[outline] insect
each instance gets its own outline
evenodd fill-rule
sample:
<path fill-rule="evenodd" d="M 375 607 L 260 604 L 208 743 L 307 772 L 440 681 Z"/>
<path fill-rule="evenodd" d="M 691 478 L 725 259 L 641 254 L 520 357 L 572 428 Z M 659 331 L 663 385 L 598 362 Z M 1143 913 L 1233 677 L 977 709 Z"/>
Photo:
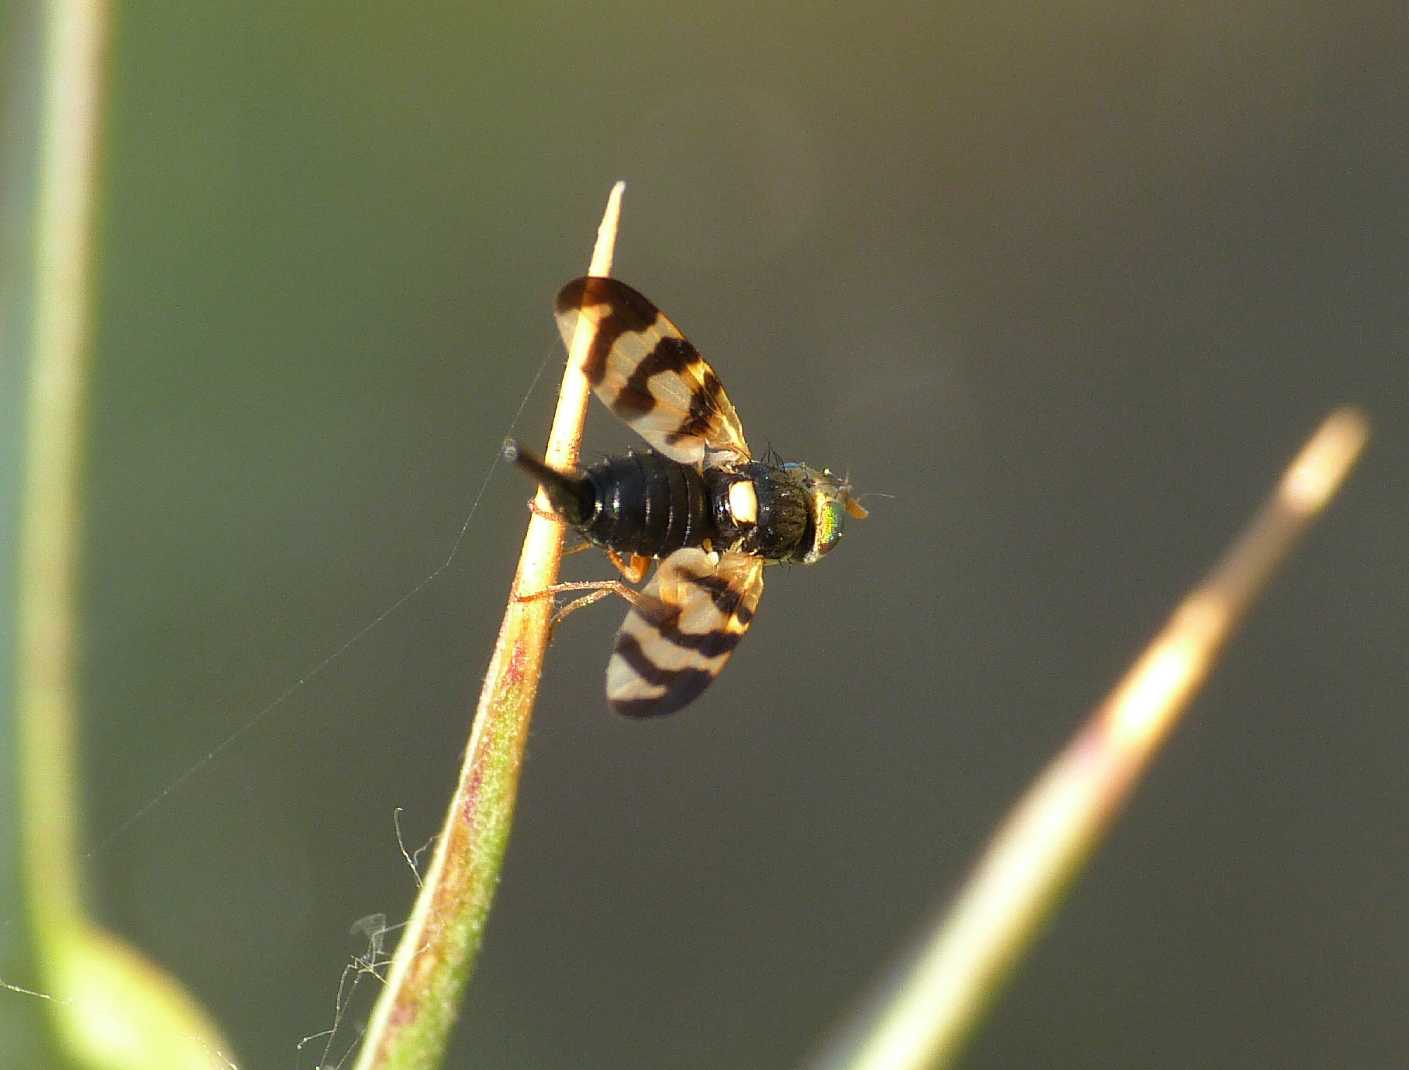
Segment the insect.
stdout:
<path fill-rule="evenodd" d="M 618 582 L 563 584 L 549 590 L 597 588 L 582 604 L 618 592 L 633 604 L 617 634 L 606 674 L 606 696 L 615 711 L 635 718 L 671 713 L 690 703 L 717 677 L 752 621 L 762 592 L 765 563 L 818 561 L 839 543 L 847 515 L 861 520 L 868 514 L 851 495 L 848 481 L 807 465 L 754 459 L 744 438 L 739 418 L 713 369 L 673 323 L 639 292 L 613 278 L 588 276 L 569 282 L 556 297 L 556 320 L 568 348 L 582 320 L 590 338 L 584 369 L 598 399 L 646 440 L 651 450 L 606 458 L 576 472 L 557 471 L 510 439 L 503 454 L 539 482 L 555 514 L 608 554 L 627 580 L 639 584 L 653 558 L 660 562 L 650 582 L 639 591 Z"/>

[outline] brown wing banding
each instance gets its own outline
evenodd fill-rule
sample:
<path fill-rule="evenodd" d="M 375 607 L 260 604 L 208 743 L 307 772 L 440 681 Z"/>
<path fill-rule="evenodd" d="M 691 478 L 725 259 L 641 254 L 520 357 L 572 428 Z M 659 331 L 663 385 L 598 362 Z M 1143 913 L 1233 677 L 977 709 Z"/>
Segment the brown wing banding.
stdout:
<path fill-rule="evenodd" d="M 607 698 L 615 711 L 635 718 L 673 713 L 693 700 L 717 677 L 750 624 L 763 589 L 763 561 L 757 557 L 727 552 L 712 564 L 712 555 L 687 547 L 663 560 L 643 593 L 651 610 L 632 608 L 621 626 L 606 673 Z"/>
<path fill-rule="evenodd" d="M 643 295 L 617 280 L 604 277 L 581 277 L 567 284 L 556 297 L 556 319 L 565 344 L 569 348 L 583 316 L 592 335 L 584 370 L 599 399 L 658 451 L 681 463 L 698 464 L 709 450 L 729 451 L 747 460 L 750 454 L 735 410 L 713 370 L 680 330 Z"/>

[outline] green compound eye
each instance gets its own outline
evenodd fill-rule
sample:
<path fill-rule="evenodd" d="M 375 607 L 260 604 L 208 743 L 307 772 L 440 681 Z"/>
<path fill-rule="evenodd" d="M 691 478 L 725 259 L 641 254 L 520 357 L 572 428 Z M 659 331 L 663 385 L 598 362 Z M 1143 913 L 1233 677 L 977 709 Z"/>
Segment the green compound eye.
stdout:
<path fill-rule="evenodd" d="M 818 544 L 823 553 L 837 543 L 843 534 L 846 512 L 841 502 L 833 498 L 826 500 L 819 517 Z"/>
<path fill-rule="evenodd" d="M 843 500 L 823 490 L 818 490 L 815 494 L 814 508 L 815 512 L 815 536 L 813 548 L 804 560 L 809 563 L 815 561 L 832 549 L 842 539 L 847 511 Z"/>

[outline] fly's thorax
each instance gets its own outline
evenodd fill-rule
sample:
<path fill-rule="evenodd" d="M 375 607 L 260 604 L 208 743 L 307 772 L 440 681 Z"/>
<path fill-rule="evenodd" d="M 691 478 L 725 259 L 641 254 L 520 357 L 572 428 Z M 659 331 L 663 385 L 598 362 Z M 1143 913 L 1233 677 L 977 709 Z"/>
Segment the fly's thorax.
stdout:
<path fill-rule="evenodd" d="M 864 516 L 864 511 L 852 500 L 848 483 L 828 472 L 799 463 L 776 465 L 751 461 L 708 468 L 704 472 L 717 533 L 724 548 L 758 556 L 770 561 L 816 562 L 842 539 L 846 516 Z"/>
<path fill-rule="evenodd" d="M 803 483 L 784 467 L 752 461 L 705 468 L 704 475 L 710 494 L 715 524 L 722 547 L 773 561 L 802 560 L 809 537 L 811 518 L 807 491 Z"/>

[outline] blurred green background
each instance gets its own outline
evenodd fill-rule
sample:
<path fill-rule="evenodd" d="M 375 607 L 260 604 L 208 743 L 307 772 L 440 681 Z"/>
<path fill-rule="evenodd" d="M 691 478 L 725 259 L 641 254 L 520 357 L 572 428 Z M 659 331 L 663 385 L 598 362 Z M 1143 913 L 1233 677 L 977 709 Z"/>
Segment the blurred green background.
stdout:
<path fill-rule="evenodd" d="M 500 467 L 457 538 L 504 435 L 545 436 L 562 357 L 548 311 L 559 284 L 582 272 L 610 182 L 628 180 L 616 273 L 658 301 L 714 362 L 755 446 L 849 472 L 874 513 L 821 568 L 771 569 L 758 623 L 721 681 L 681 716 L 638 725 L 607 713 L 601 680 L 620 606 L 577 614 L 555 639 L 539 702 L 507 869 L 451 1066 L 777 1068 L 797 1064 L 959 882 L 1000 815 L 1240 525 L 1302 438 L 1335 402 L 1366 405 L 1377 434 L 1349 489 L 1275 586 L 970 1052 L 969 1067 L 1390 1066 L 1407 1058 L 1409 856 L 1406 828 L 1409 397 L 1409 27 L 1402 5 L 394 4 L 119 4 L 112 46 L 88 469 L 83 683 L 89 898 L 99 917 L 183 978 L 233 1039 L 240 1068 L 317 1066 L 338 990 L 364 915 L 403 916 L 415 891 L 392 822 L 413 850 L 439 827 L 516 557 L 529 487 Z M 10 145 L 21 144 L 35 76 L 34 11 L 3 9 Z M 5 356 L 2 529 L 13 530 L 20 366 Z M 260 712 L 434 570 L 454 550 L 449 568 L 267 715 Z M 594 406 L 588 447 L 620 450 L 632 435 Z M 365 979 L 326 1060 L 351 1046 L 374 983 Z M 11 952 L 22 925 L 11 901 L 0 919 Z M 600 558 L 579 556 L 571 577 L 606 575 Z M 10 184 L 6 256 L 19 234 Z"/>

